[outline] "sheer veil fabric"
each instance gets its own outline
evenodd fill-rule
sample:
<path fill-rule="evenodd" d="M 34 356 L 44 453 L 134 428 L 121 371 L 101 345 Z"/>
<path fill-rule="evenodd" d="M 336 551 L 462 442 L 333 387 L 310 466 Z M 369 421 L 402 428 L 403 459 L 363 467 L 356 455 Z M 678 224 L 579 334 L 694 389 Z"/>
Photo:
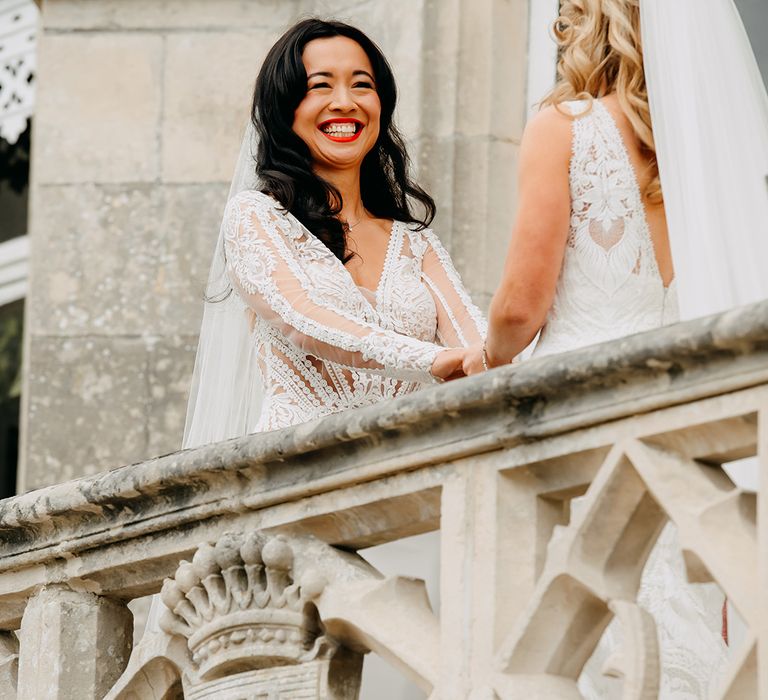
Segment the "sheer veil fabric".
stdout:
<path fill-rule="evenodd" d="M 244 304 L 232 289 L 227 276 L 224 243 L 224 227 L 223 222 L 215 248 L 206 290 L 206 298 L 189 398 L 182 448 L 191 448 L 247 434 L 259 417 L 263 396 L 263 387 L 252 344 L 249 339 L 250 331 Z M 257 145 L 255 130 L 249 119 L 243 139 L 227 202 L 240 192 L 255 188 L 257 184 L 254 163 Z"/>
<path fill-rule="evenodd" d="M 645 71 L 677 283 L 681 317 L 688 319 L 768 298 L 768 181 L 768 98 L 748 36 L 733 0 L 640 0 Z"/>

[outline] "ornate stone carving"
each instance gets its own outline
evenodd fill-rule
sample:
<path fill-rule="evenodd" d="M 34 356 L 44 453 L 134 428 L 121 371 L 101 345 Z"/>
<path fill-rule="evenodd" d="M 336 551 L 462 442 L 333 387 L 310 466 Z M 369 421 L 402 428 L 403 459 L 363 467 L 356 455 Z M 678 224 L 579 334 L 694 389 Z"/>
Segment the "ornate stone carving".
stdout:
<path fill-rule="evenodd" d="M 192 657 L 193 669 L 185 674 L 185 695 L 191 698 L 225 698 L 232 692 L 241 698 L 246 689 L 255 697 L 307 698 L 355 697 L 348 694 L 336 694 L 330 689 L 328 675 L 331 661 L 349 667 L 354 677 L 361 667 L 357 655 L 340 648 L 339 643 L 325 634 L 313 600 L 321 594 L 327 582 L 318 574 L 306 569 L 301 582 L 294 580 L 294 552 L 287 538 L 279 535 L 269 539 L 253 532 L 246 535 L 227 533 L 213 545 L 200 545 L 191 562 L 182 561 L 172 579 L 166 579 L 160 596 L 167 609 L 160 622 L 163 631 L 186 638 Z M 283 687 L 286 691 L 273 696 L 272 690 Z"/>
<path fill-rule="evenodd" d="M 649 700 L 659 696 L 661 673 L 656 625 L 650 614 L 634 603 L 643 567 L 667 518 L 677 526 L 691 581 L 709 581 L 715 578 L 738 610 L 755 614 L 754 602 L 759 596 L 756 580 L 734 574 L 749 570 L 750 562 L 757 560 L 754 498 L 736 488 L 721 470 L 706 466 L 686 454 L 686 449 L 693 449 L 690 433 L 683 432 L 673 438 L 618 442 L 598 472 L 585 497 L 574 502 L 568 527 L 556 527 L 548 546 L 546 565 L 527 610 L 504 643 L 497 657 L 500 670 L 513 676 L 504 700 L 530 696 L 514 684 L 518 676 L 540 674 L 539 690 L 556 675 L 564 680 L 560 697 L 579 697 L 575 682 L 613 614 L 624 632 L 622 645 L 606 659 L 602 670 L 607 675 L 623 679 L 623 700 Z M 751 640 L 742 658 L 735 654 L 727 687 L 749 682 L 748 656 Z M 739 547 L 728 547 L 727 540 L 740 532 Z M 558 626 L 566 632 L 553 635 Z M 496 687 L 506 687 L 502 678 Z M 717 697 L 738 697 L 726 694 Z"/>

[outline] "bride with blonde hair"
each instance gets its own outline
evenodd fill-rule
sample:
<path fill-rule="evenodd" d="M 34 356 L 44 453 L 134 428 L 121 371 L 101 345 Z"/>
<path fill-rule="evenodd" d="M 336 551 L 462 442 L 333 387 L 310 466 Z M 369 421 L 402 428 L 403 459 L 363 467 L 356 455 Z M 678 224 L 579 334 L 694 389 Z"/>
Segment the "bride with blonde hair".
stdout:
<path fill-rule="evenodd" d="M 678 319 L 674 274 L 641 51 L 638 0 L 565 0 L 554 32 L 560 47 L 559 82 L 526 127 L 520 154 L 518 211 L 502 281 L 490 308 L 492 322 L 485 349 L 485 363 L 492 367 L 510 361 L 541 332 L 534 355 L 550 354 L 654 328 Z M 480 368 L 483 357 L 468 359 L 470 373 Z"/>
<path fill-rule="evenodd" d="M 764 179 L 768 171 L 768 98 L 733 0 L 564 0 L 554 31 L 559 48 L 558 83 L 527 126 L 520 148 L 518 209 L 502 280 L 491 304 L 488 337 L 466 355 L 463 368 L 468 375 L 510 362 L 538 336 L 534 357 L 561 352 L 660 327 L 665 324 L 768 297 L 768 281 L 763 270 L 768 254 L 768 202 Z M 675 528 L 670 525 L 662 533 L 643 573 L 638 600 L 656 619 L 662 668 L 659 698 L 705 698 L 718 686 L 726 650 L 720 631 L 723 596 L 715 586 L 688 586 Z M 620 680 L 605 676 L 618 643 L 616 626 L 610 625 L 578 683 L 586 698 L 620 697 Z"/>

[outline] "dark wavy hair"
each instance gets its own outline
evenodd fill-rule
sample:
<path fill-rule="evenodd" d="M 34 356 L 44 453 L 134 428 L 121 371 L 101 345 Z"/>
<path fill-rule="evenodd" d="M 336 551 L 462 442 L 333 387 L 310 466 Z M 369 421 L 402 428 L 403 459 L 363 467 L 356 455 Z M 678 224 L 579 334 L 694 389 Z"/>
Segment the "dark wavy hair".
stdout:
<path fill-rule="evenodd" d="M 336 188 L 313 172 L 313 163 L 309 148 L 293 130 L 294 112 L 307 93 L 307 76 L 302 59 L 305 46 L 313 40 L 340 36 L 351 39 L 360 45 L 370 60 L 381 105 L 380 133 L 376 143 L 364 159 L 361 168 L 361 194 L 364 207 L 377 218 L 394 219 L 426 228 L 435 216 L 435 202 L 409 175 L 410 162 L 404 141 L 393 120 L 397 97 L 397 91 L 393 72 L 378 46 L 360 30 L 345 23 L 312 18 L 297 22 L 271 48 L 256 79 L 251 116 L 259 141 L 256 159 L 256 172 L 261 190 L 275 198 L 317 237 L 344 263 L 351 257 L 347 252 L 346 227 L 338 217 L 343 205 L 341 194 Z M 413 212 L 410 200 L 416 200 L 424 210 L 420 217 Z"/>

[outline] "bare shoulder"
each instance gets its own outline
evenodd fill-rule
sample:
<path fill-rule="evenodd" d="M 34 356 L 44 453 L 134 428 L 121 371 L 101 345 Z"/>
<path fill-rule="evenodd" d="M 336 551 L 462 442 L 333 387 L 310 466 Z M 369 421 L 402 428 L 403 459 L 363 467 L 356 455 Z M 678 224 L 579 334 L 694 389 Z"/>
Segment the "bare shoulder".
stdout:
<path fill-rule="evenodd" d="M 570 161 L 572 146 L 572 132 L 573 118 L 565 105 L 547 106 L 530 118 L 526 126 L 521 144 L 521 164 L 524 168 L 527 164 L 537 169 L 544 167 L 567 167 Z"/>
<path fill-rule="evenodd" d="M 547 145 L 549 149 L 563 147 L 570 151 L 572 132 L 573 118 L 564 106 L 556 106 L 552 105 L 543 109 L 530 118 L 527 122 L 523 136 L 523 144 Z"/>

